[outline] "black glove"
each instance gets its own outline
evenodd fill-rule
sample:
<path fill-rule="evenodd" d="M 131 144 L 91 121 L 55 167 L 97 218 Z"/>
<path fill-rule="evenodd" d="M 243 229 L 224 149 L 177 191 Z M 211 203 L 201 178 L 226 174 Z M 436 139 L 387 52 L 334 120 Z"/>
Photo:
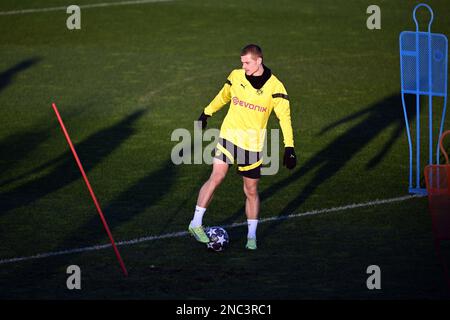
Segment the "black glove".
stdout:
<path fill-rule="evenodd" d="M 211 116 L 206 115 L 203 111 L 198 120 L 199 121 L 201 121 L 201 128 L 204 129 L 206 128 L 207 124 L 207 119 Z"/>
<path fill-rule="evenodd" d="M 293 147 L 285 147 L 285 150 L 283 162 L 283 166 L 285 166 L 289 169 L 293 169 L 296 165 L 297 161 L 295 152 Z"/>

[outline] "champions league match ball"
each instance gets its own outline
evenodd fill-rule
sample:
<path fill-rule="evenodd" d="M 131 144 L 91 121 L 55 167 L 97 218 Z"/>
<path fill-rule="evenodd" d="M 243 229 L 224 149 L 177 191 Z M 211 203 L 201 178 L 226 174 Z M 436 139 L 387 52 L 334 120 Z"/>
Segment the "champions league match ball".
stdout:
<path fill-rule="evenodd" d="M 224 251 L 228 245 L 229 243 L 229 237 L 225 229 L 221 227 L 213 226 L 215 227 L 208 227 L 205 231 L 211 242 L 207 243 L 207 248 L 214 251 L 219 252 Z"/>

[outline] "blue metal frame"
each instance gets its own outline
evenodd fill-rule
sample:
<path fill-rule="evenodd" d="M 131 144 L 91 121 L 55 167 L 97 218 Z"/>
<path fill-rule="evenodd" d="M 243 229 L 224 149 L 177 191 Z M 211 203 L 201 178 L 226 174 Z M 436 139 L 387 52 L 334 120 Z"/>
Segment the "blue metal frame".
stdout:
<path fill-rule="evenodd" d="M 432 38 L 443 38 L 445 42 L 444 68 L 447 70 L 448 56 L 448 41 L 446 35 L 431 33 L 431 25 L 434 18 L 434 14 L 432 8 L 426 4 L 419 4 L 414 8 L 413 15 L 413 19 L 416 25 L 416 32 L 406 31 L 401 32 L 399 37 L 400 53 L 401 83 L 402 103 L 409 148 L 409 193 L 427 195 L 426 188 L 420 188 L 421 169 L 420 162 L 420 95 L 427 95 L 429 99 L 429 108 L 428 112 L 429 118 L 429 164 L 433 164 L 433 106 L 432 102 L 433 96 L 439 96 L 444 97 L 444 104 L 436 150 L 436 163 L 439 164 L 439 138 L 442 134 L 445 119 L 447 100 L 447 71 L 445 71 L 444 83 L 444 92 L 433 92 L 432 51 Z M 415 187 L 413 181 L 413 148 L 410 127 L 410 123 L 408 118 L 404 96 L 406 94 L 416 94 L 416 145 L 415 156 L 416 158 Z M 428 91 L 422 91 L 420 87 L 420 72 L 419 57 L 420 53 L 419 48 L 419 39 L 421 35 L 426 35 L 428 42 L 428 75 L 426 75 L 428 80 Z M 405 85 L 403 77 L 404 73 L 403 56 L 411 57 L 415 57 L 415 90 L 407 89 Z M 419 26 L 416 17 L 416 10 L 421 7 L 425 7 L 431 12 L 431 18 L 428 25 L 428 32 L 423 32 L 419 31 Z M 415 35 L 415 50 L 403 50 L 402 42 L 403 36 Z"/>

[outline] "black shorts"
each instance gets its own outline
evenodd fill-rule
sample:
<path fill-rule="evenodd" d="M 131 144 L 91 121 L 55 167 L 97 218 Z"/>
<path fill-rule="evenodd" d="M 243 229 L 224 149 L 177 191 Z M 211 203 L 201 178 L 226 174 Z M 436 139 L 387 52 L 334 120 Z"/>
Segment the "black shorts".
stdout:
<path fill-rule="evenodd" d="M 235 145 L 231 142 L 223 138 L 219 138 L 219 141 L 214 151 L 214 157 L 227 163 L 228 163 L 230 167 L 233 163 L 237 163 L 237 173 L 243 176 L 254 179 L 259 179 L 261 175 L 262 156 L 261 152 L 254 152 L 243 149 Z"/>

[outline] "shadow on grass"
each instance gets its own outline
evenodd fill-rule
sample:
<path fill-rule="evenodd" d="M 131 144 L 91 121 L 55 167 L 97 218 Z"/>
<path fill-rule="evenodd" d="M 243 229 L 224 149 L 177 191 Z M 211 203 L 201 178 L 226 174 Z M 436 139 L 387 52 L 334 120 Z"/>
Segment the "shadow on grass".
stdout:
<path fill-rule="evenodd" d="M 32 58 L 26 59 L 12 67 L 0 73 L 0 91 L 2 91 L 3 90 L 13 82 L 13 79 L 18 73 L 30 68 L 31 67 L 36 64 L 42 59 L 38 57 L 34 57 Z"/>
<path fill-rule="evenodd" d="M 327 182 L 347 164 L 350 160 L 388 127 L 393 126 L 392 134 L 381 150 L 365 165 L 367 169 L 374 168 L 384 158 L 395 142 L 405 130 L 405 124 L 402 109 L 401 93 L 397 93 L 327 126 L 320 131 L 319 136 L 341 125 L 353 121 L 357 122 L 333 140 L 296 170 L 288 177 L 270 186 L 260 193 L 261 202 L 276 196 L 288 188 L 294 188 L 300 179 L 312 171 L 316 170 L 312 178 L 301 191 L 289 202 L 280 209 L 279 220 L 274 221 L 264 231 L 259 233 L 258 238 L 262 239 L 279 225 L 287 215 L 295 213 L 301 206 L 316 190 L 322 184 Z M 224 220 L 221 224 L 230 224 L 246 213 L 243 206 L 228 219 Z M 415 106 L 415 97 L 408 94 L 405 98 L 408 106 Z M 408 117 L 414 120 L 415 108 L 408 108 Z"/>
<path fill-rule="evenodd" d="M 49 139 L 54 135 L 61 137 L 61 130 L 49 103 L 48 107 L 51 118 L 49 122 L 40 123 L 33 126 L 29 126 L 24 130 L 9 135 L 0 141 L 0 154 L 2 154 L 0 161 L 0 172 L 5 172 L 6 174 L 0 178 L 0 188 L 8 189 L 8 185 L 17 183 L 21 180 L 25 181 L 29 179 L 31 175 L 39 174 L 62 161 L 66 154 L 55 158 L 45 163 L 42 163 L 31 169 L 25 170 L 15 169 L 26 162 L 27 166 L 34 163 L 32 155 L 41 145 L 45 145 Z M 76 111 L 72 111 L 65 112 L 64 121 L 74 118 L 75 113 L 78 118 L 85 112 L 94 106 L 92 102 L 87 104 L 77 105 Z M 70 105 L 67 109 L 71 110 Z"/>
<path fill-rule="evenodd" d="M 4 138 L 0 142 L 0 153 L 2 156 L 0 164 L 0 171 L 5 172 L 11 169 L 14 164 L 20 159 L 24 158 L 28 154 L 34 150 L 49 134 L 47 131 L 41 130 L 28 130 L 24 132 L 12 134 Z M 27 59 L 0 73 L 0 92 L 13 83 L 14 78 L 17 74 L 30 68 L 39 62 L 42 59 L 38 57 L 32 57 L 34 58 Z"/>
<path fill-rule="evenodd" d="M 148 208 L 154 205 L 170 192 L 176 178 L 176 167 L 168 159 L 165 165 L 154 171 L 149 173 L 114 198 L 107 206 L 103 207 L 103 212 L 114 237 L 118 228 L 131 221 Z M 65 289 L 64 278 L 68 278 L 63 268 L 70 265 L 70 255 L 65 257 L 53 258 L 45 262 L 40 259 L 31 261 L 20 266 L 14 267 L 15 272 L 2 279 L 2 287 L 11 288 L 11 292 L 0 292 L 0 297 L 16 299 L 21 290 L 25 291 L 21 297 L 27 299 L 43 296 L 57 298 L 71 296 L 70 290 Z M 68 234 L 52 251 L 63 251 L 93 245 L 109 243 L 106 233 L 94 206 L 92 206 L 91 218 Z M 102 250 L 104 255 L 110 253 L 111 264 L 117 265 L 117 277 L 121 277 L 119 265 L 115 258 L 112 247 Z M 52 291 L 46 284 L 46 279 L 61 278 L 61 286 Z M 149 225 L 148 228 L 160 224 L 167 218 L 161 211 L 158 216 L 153 217 L 154 225 Z M 123 253 L 123 247 L 119 247 L 127 269 L 132 273 L 133 267 L 133 261 L 127 260 Z M 97 264 L 102 267 L 106 262 L 100 257 Z M 45 264 L 45 271 L 41 268 Z M 44 278 L 38 276 L 40 273 Z"/>
<path fill-rule="evenodd" d="M 23 159 L 25 159 L 43 143 L 50 137 L 50 130 L 34 128 L 17 133 L 11 134 L 0 141 L 0 153 L 2 156 L 0 160 L 0 172 L 6 173 L 11 170 Z M 16 178 L 1 181 L 0 186 L 3 186 L 17 180 Z"/>
<path fill-rule="evenodd" d="M 0 206 L 2 213 L 27 205 L 39 199 L 60 189 L 77 180 L 81 179 L 81 176 L 70 149 L 61 156 L 49 161 L 33 171 L 32 174 L 51 168 L 50 172 L 40 177 L 25 183 L 14 189 L 4 192 L 0 196 Z M 83 164 L 85 172 L 87 173 L 97 166 L 102 160 L 108 156 L 129 138 L 135 131 L 132 125 L 145 114 L 145 110 L 138 110 L 121 121 L 110 127 L 102 130 L 90 136 L 75 146 L 78 154 Z"/>
<path fill-rule="evenodd" d="M 165 165 L 154 171 L 150 172 L 118 195 L 112 200 L 102 209 L 108 224 L 111 230 L 117 229 L 134 219 L 148 208 L 158 203 L 163 197 L 168 195 L 176 179 L 176 168 L 169 159 Z M 95 207 L 92 207 L 92 217 L 68 236 L 65 241 L 61 242 L 56 250 L 65 250 L 79 246 L 95 245 L 102 241 L 109 243 L 107 236 L 99 216 L 96 211 Z M 159 225 L 168 218 L 165 211 L 161 211 L 152 219 L 148 226 L 137 226 L 138 229 L 144 229 L 143 233 L 133 233 L 131 237 L 147 236 L 149 235 L 147 230 Z M 124 240 L 132 240 L 130 239 L 121 239 Z M 113 254 L 112 248 L 110 253 Z"/>

